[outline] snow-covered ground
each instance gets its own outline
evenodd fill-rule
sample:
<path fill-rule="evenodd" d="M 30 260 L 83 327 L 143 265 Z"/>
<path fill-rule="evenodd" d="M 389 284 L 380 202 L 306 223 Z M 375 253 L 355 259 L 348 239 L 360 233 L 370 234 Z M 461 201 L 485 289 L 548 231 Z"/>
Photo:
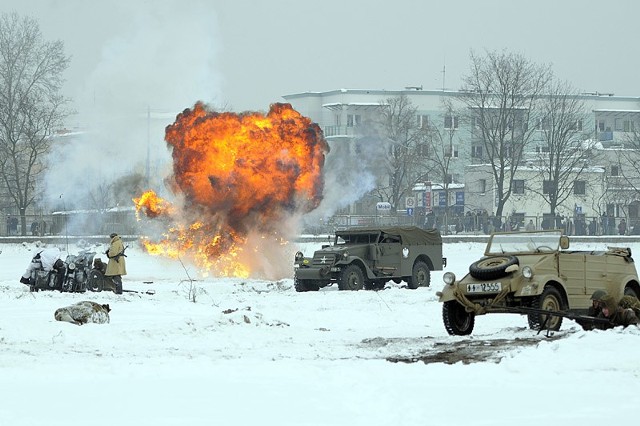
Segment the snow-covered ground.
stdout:
<path fill-rule="evenodd" d="M 472 337 L 449 337 L 443 326 L 436 292 L 441 289 L 442 272 L 432 273 L 432 286 L 412 291 L 393 284 L 382 291 L 339 292 L 334 286 L 310 293 L 295 293 L 291 276 L 278 281 L 209 278 L 191 283 L 180 262 L 149 256 L 136 247 L 129 248 L 124 289 L 142 291 L 154 289 L 155 295 L 99 293 L 71 294 L 52 291 L 33 293 L 17 281 L 31 258 L 33 244 L 0 246 L 0 425 L 255 425 L 577 425 L 635 421 L 640 399 L 640 330 L 634 328 L 586 332 L 566 319 L 558 339 L 548 339 L 527 328 L 526 317 L 514 315 L 479 316 Z M 502 357 L 469 364 L 388 362 L 387 358 L 410 358 L 476 342 L 520 338 L 540 339 L 537 345 L 507 347 Z M 79 326 L 53 320 L 54 310 L 84 299 L 111 304 L 111 323 Z M 484 243 L 445 244 L 444 254 L 450 261 L 447 269 L 463 276 L 469 264 L 481 256 Z M 303 244 L 302 249 L 309 255 L 317 245 Z M 582 244 L 572 248 L 600 248 L 604 245 Z M 196 269 L 187 265 L 190 277 L 197 277 Z M 633 244 L 633 252 L 640 253 L 640 244 Z"/>

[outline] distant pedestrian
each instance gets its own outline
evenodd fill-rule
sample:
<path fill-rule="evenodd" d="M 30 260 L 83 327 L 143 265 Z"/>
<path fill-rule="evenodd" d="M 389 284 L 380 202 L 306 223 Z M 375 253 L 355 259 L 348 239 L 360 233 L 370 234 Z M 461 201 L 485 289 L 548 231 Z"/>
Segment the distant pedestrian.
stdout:
<path fill-rule="evenodd" d="M 34 220 L 31 225 L 31 234 L 34 236 L 38 236 L 39 234 L 39 225 L 38 221 Z"/>
<path fill-rule="evenodd" d="M 626 222 L 624 218 L 619 222 L 618 227 L 619 236 L 620 235 L 626 235 L 626 233 L 627 227 Z"/>
<path fill-rule="evenodd" d="M 534 231 L 535 229 L 535 225 L 532 220 L 531 218 L 530 220 L 525 227 L 525 230 L 528 231 Z"/>

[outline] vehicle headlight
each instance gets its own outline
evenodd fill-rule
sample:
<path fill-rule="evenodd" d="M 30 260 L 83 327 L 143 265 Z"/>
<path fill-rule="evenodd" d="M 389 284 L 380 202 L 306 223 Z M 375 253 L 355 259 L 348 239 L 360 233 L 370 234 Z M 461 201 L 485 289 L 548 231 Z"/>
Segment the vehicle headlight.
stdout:
<path fill-rule="evenodd" d="M 446 272 L 443 276 L 443 282 L 444 280 L 445 284 L 452 285 L 455 283 L 456 278 L 454 273 L 452 272 Z"/>
<path fill-rule="evenodd" d="M 533 275 L 533 269 L 529 266 L 524 266 L 521 271 L 522 271 L 523 278 L 524 277 L 528 279 L 530 279 Z"/>
<path fill-rule="evenodd" d="M 70 262 L 67 266 L 68 266 L 68 269 L 73 270 L 75 269 L 75 265 L 76 266 L 74 262 Z"/>
<path fill-rule="evenodd" d="M 350 256 L 349 255 L 348 251 L 345 251 L 343 254 L 343 258 L 346 259 Z"/>
<path fill-rule="evenodd" d="M 295 260 L 299 261 L 299 260 L 303 259 L 304 256 L 302 252 L 300 251 L 299 251 L 295 253 Z"/>

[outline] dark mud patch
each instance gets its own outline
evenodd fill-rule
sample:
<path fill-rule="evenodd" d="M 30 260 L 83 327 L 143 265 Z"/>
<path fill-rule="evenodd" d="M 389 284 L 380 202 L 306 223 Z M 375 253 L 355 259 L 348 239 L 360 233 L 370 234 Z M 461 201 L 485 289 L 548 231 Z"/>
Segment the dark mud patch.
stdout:
<path fill-rule="evenodd" d="M 464 364 L 468 364 L 480 362 L 490 362 L 499 363 L 507 354 L 515 349 L 533 346 L 545 341 L 552 341 L 563 338 L 567 335 L 563 333 L 560 333 L 548 336 L 538 335 L 530 337 L 522 337 L 511 339 L 502 338 L 492 339 L 473 339 L 452 341 L 440 340 L 434 341 L 432 347 L 420 350 L 415 356 L 406 357 L 402 356 L 385 358 L 391 362 L 413 363 L 421 361 L 426 364 L 435 363 L 455 364 L 460 362 Z"/>

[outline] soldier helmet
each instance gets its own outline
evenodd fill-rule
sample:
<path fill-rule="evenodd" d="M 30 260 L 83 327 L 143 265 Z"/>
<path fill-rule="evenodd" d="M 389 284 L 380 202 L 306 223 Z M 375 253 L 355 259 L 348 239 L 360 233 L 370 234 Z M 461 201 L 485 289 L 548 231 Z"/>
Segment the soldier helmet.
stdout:
<path fill-rule="evenodd" d="M 599 290 L 594 291 L 591 297 L 591 301 L 592 300 L 598 301 L 603 300 L 604 297 L 607 296 L 607 292 L 603 290 L 599 289 Z"/>
<path fill-rule="evenodd" d="M 613 296 L 609 295 L 607 295 L 601 300 L 602 306 L 603 304 L 603 309 L 606 308 L 608 309 L 608 316 L 610 316 L 614 314 L 617 308 L 617 304 L 616 300 Z"/>
<path fill-rule="evenodd" d="M 111 233 L 110 236 L 110 238 L 113 238 L 118 235 L 118 234 L 114 232 L 115 233 Z"/>

